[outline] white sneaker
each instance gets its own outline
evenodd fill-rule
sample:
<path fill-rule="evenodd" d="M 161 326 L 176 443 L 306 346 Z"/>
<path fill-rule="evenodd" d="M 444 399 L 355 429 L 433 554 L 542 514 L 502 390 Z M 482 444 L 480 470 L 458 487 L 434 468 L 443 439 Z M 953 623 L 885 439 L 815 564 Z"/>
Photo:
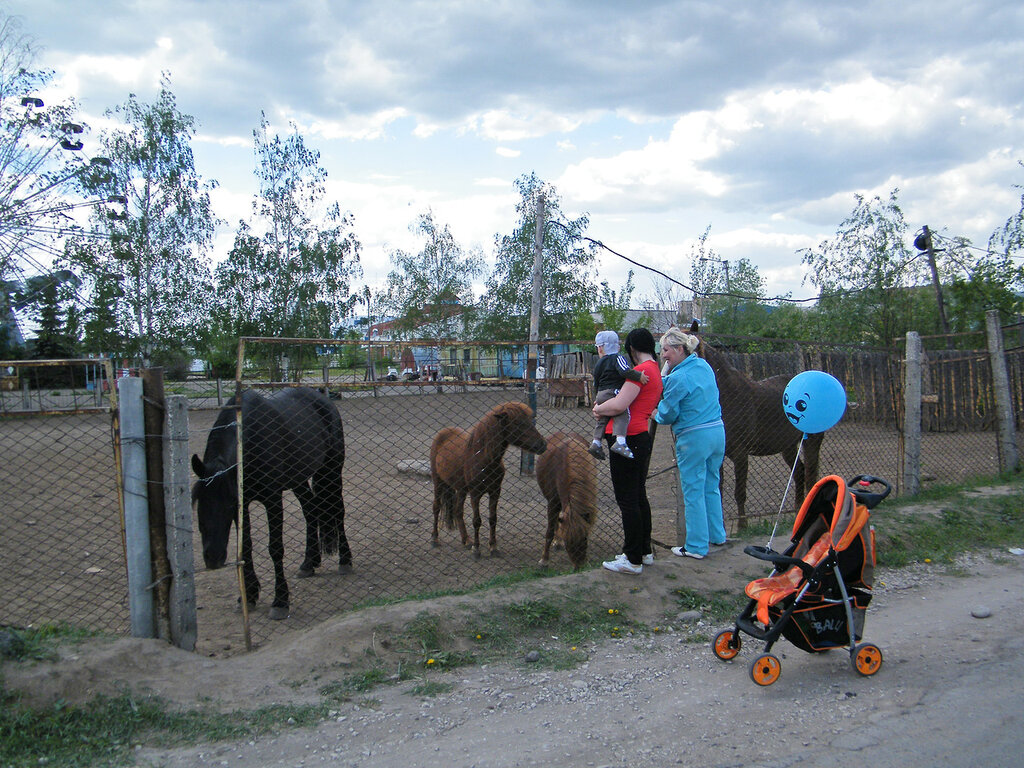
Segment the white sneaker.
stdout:
<path fill-rule="evenodd" d="M 654 553 L 650 553 L 642 556 L 642 565 L 647 566 L 653 565 L 655 562 Z M 621 553 L 616 556 L 615 560 L 624 560 L 628 561 L 627 556 L 623 553 Z"/>
<path fill-rule="evenodd" d="M 603 568 L 614 572 L 634 575 L 638 575 L 642 573 L 643 569 L 643 565 L 635 565 L 626 560 L 615 559 L 610 561 L 604 561 L 602 564 Z"/>
<path fill-rule="evenodd" d="M 699 554 L 698 553 L 686 550 L 685 547 L 674 547 L 670 549 L 674 555 L 681 557 L 688 557 L 699 560 L 704 559 L 705 555 Z"/>

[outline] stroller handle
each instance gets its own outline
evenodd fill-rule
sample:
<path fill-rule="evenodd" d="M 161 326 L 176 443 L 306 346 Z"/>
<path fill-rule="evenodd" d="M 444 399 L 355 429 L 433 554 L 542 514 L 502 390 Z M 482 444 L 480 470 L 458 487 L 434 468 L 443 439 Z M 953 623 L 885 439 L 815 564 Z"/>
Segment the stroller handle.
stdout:
<path fill-rule="evenodd" d="M 795 565 L 800 568 L 805 578 L 811 578 L 814 572 L 814 568 L 803 560 L 778 553 L 766 546 L 749 545 L 744 548 L 744 553 L 753 557 L 773 563 L 776 571 L 781 572 L 787 567 Z"/>
<path fill-rule="evenodd" d="M 857 475 L 848 482 L 848 488 L 858 501 L 863 504 L 869 509 L 873 509 L 891 493 L 892 487 L 886 480 L 872 475 Z M 868 488 L 875 484 L 879 484 L 885 487 L 882 492 L 868 492 Z"/>

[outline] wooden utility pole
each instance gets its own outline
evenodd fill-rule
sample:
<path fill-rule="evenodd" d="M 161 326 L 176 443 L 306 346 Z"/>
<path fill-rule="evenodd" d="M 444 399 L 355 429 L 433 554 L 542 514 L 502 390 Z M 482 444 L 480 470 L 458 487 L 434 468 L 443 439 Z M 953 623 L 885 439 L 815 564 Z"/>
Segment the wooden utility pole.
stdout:
<path fill-rule="evenodd" d="M 534 260 L 532 275 L 532 296 L 530 322 L 528 356 L 526 376 L 529 404 L 535 416 L 537 411 L 536 376 L 538 364 L 539 329 L 542 293 L 543 246 L 545 223 L 545 202 L 543 194 L 539 194 L 537 199 L 535 217 Z M 521 474 L 534 474 L 534 454 L 524 451 L 521 453 L 520 468 Z"/>
<path fill-rule="evenodd" d="M 953 349 L 953 342 L 949 325 L 945 313 L 943 296 L 935 259 L 936 250 L 933 246 L 932 234 L 928 226 L 924 225 L 922 229 L 922 234 L 917 237 L 914 242 L 915 246 L 926 254 L 937 299 L 939 317 L 946 339 L 947 349 Z"/>

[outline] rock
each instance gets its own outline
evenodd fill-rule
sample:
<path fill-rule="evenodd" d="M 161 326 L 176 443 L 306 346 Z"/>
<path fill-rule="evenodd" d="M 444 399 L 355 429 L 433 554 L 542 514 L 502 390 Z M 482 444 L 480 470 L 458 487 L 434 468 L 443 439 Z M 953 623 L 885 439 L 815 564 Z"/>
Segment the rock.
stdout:
<path fill-rule="evenodd" d="M 703 614 L 697 610 L 690 610 L 688 611 L 684 611 L 677 615 L 677 620 L 684 623 L 693 623 L 699 621 Z"/>
<path fill-rule="evenodd" d="M 402 460 L 396 463 L 396 470 L 401 474 L 414 474 L 426 477 L 431 477 L 429 460 Z"/>
<path fill-rule="evenodd" d="M 990 617 L 992 614 L 992 610 L 985 606 L 977 606 L 971 610 L 971 616 L 975 618 L 982 619 Z"/>
<path fill-rule="evenodd" d="M 540 654 L 537 650 L 532 650 L 527 653 L 525 657 L 525 661 L 529 663 L 534 663 L 540 661 Z"/>

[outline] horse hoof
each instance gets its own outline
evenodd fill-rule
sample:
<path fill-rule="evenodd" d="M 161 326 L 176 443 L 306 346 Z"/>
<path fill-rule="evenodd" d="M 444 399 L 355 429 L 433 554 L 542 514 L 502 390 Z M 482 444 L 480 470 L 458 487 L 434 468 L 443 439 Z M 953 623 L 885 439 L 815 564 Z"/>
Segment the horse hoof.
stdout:
<path fill-rule="evenodd" d="M 476 561 L 481 559 L 481 554 L 478 548 L 473 548 L 473 557 Z"/>
<path fill-rule="evenodd" d="M 310 578 L 315 576 L 315 569 L 309 568 L 300 567 L 296 574 L 297 578 L 303 579 L 306 578 Z"/>
<path fill-rule="evenodd" d="M 339 564 L 338 570 L 339 574 L 350 574 L 354 572 L 353 566 L 349 563 Z"/>
<path fill-rule="evenodd" d="M 283 620 L 289 618 L 289 608 L 286 606 L 271 606 L 269 613 L 269 618 L 272 620 Z"/>
<path fill-rule="evenodd" d="M 431 541 L 431 547 L 436 548 L 440 547 L 439 541 L 435 539 Z"/>

